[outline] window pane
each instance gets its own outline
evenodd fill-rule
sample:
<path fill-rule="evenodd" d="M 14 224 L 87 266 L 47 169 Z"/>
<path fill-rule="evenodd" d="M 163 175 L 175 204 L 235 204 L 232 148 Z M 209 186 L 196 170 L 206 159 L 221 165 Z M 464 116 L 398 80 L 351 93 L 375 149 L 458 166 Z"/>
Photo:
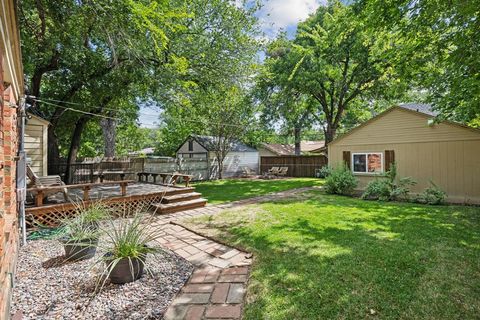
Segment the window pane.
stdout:
<path fill-rule="evenodd" d="M 381 154 L 368 154 L 368 172 L 380 172 L 382 171 L 381 158 Z"/>
<path fill-rule="evenodd" d="M 358 155 L 353 155 L 353 171 L 356 172 L 366 172 L 366 155 L 364 154 L 356 154 Z"/>

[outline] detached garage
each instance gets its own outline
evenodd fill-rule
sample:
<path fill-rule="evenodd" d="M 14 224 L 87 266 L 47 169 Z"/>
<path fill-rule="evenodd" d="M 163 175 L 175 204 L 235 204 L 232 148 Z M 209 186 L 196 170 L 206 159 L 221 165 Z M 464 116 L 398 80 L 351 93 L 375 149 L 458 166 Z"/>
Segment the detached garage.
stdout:
<path fill-rule="evenodd" d="M 218 163 L 215 152 L 217 145 L 218 138 L 210 136 L 194 135 L 190 135 L 176 151 L 177 158 L 190 159 L 204 159 L 208 161 L 209 173 L 209 179 L 215 179 L 218 177 Z M 232 177 L 242 175 L 246 170 L 250 170 L 252 172 L 257 172 L 259 164 L 259 154 L 257 150 L 237 140 L 232 142 L 230 150 L 227 154 L 223 162 L 223 177 Z"/>
<path fill-rule="evenodd" d="M 399 177 L 410 176 L 418 182 L 412 189 L 412 193 L 420 193 L 433 182 L 447 193 L 449 202 L 480 204 L 480 130 L 449 121 L 444 121 L 437 123 L 434 119 L 436 115 L 431 109 L 429 104 L 404 104 L 389 109 L 333 141 L 327 146 L 330 166 L 336 166 L 342 163 L 346 163 L 357 177 L 359 181 L 359 190 L 364 189 L 368 182 L 381 175 L 388 170 L 392 162 L 397 163 Z"/>
<path fill-rule="evenodd" d="M 48 126 L 51 124 L 46 120 L 32 114 L 28 114 L 27 122 L 25 128 L 25 150 L 27 154 L 27 159 L 30 166 L 35 173 L 40 176 L 47 176 L 47 148 Z"/>

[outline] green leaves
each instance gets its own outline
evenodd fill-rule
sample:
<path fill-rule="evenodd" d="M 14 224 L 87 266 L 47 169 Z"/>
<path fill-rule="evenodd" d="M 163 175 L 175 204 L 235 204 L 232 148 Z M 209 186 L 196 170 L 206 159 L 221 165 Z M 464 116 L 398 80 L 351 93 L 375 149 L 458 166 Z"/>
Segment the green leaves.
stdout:
<path fill-rule="evenodd" d="M 395 77 L 394 69 L 390 68 L 390 57 L 394 48 L 391 44 L 393 36 L 388 31 L 378 32 L 367 27 L 363 17 L 356 12 L 354 7 L 344 5 L 337 1 L 331 1 L 328 5 L 319 7 L 316 13 L 298 25 L 298 29 L 295 39 L 289 41 L 283 33 L 269 46 L 265 63 L 265 71 L 259 77 L 259 90 L 264 92 L 265 113 L 280 109 L 280 105 L 288 105 L 284 114 L 279 117 L 287 121 L 297 114 L 296 123 L 301 119 L 307 121 L 300 126 L 307 128 L 317 125 L 322 126 L 328 143 L 335 137 L 337 129 L 342 127 L 344 116 L 355 107 L 360 107 L 359 101 L 369 100 L 381 93 L 385 99 L 391 98 L 397 94 L 396 90 L 386 91 L 385 86 L 391 86 Z M 302 101 L 301 106 L 286 102 L 288 101 Z"/>
<path fill-rule="evenodd" d="M 394 32 L 396 47 L 395 54 L 390 56 L 395 69 L 405 81 L 427 93 L 427 100 L 432 103 L 444 117 L 463 122 L 467 122 L 480 116 L 480 61 L 477 44 L 480 38 L 480 21 L 478 17 L 478 4 L 474 1 L 439 1 L 435 0 L 415 1 L 397 1 L 393 2 L 370 0 L 358 1 L 358 7 L 362 8 L 368 24 L 375 29 L 385 30 Z"/>

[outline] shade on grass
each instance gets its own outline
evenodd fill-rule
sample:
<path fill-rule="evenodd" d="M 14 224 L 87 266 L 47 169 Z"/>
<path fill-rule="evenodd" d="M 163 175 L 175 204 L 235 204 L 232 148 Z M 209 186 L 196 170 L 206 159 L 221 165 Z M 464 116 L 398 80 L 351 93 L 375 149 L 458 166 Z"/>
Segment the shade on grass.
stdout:
<path fill-rule="evenodd" d="M 442 206 L 436 207 L 402 203 L 370 202 L 352 198 L 325 195 L 318 191 L 311 191 L 300 197 L 250 206 L 209 217 L 202 217 L 186 222 L 193 228 L 253 252 L 255 257 L 245 314 L 245 319 L 355 319 L 364 318 L 397 319 L 476 319 L 480 313 L 480 207 Z"/>
<path fill-rule="evenodd" d="M 287 179 L 276 179 L 272 180 L 250 179 L 228 179 L 211 181 L 195 183 L 194 186 L 198 192 L 202 193 L 202 196 L 209 200 L 207 201 L 212 204 L 233 201 L 263 195 L 274 192 L 278 192 L 296 188 L 316 186 L 320 186 L 323 184 L 323 180 L 315 178 L 291 178 Z"/>

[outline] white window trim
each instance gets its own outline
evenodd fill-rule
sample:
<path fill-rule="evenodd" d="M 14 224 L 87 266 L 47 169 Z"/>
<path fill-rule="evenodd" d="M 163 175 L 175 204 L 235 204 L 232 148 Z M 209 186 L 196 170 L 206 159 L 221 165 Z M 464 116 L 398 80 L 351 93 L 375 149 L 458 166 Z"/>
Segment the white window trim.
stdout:
<path fill-rule="evenodd" d="M 383 174 L 385 170 L 384 169 L 384 156 L 383 152 L 360 152 L 356 153 L 352 153 L 351 156 L 351 169 L 354 174 L 365 175 L 376 175 Z M 379 154 L 381 159 L 381 172 L 368 172 L 368 154 Z M 367 171 L 363 172 L 364 171 L 355 171 L 354 168 L 354 156 L 357 155 L 365 155 L 367 161 L 366 165 L 366 169 Z"/>

